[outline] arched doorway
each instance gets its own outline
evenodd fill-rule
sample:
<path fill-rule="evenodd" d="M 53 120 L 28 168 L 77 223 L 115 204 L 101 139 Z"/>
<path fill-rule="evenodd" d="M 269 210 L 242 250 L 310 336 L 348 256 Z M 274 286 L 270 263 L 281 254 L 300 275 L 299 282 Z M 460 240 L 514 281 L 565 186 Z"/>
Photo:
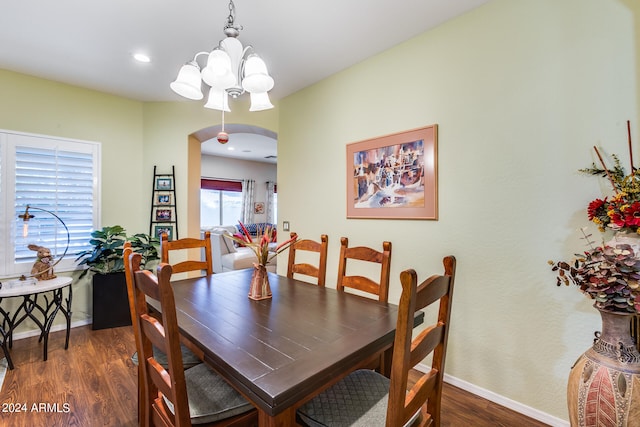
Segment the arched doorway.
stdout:
<path fill-rule="evenodd" d="M 215 139 L 222 126 L 217 125 L 202 129 L 189 135 L 191 140 L 199 145 L 201 151 L 199 165 L 194 164 L 193 168 L 198 168 L 203 187 L 200 196 L 200 226 L 207 230 L 216 225 L 233 225 L 239 220 L 259 223 L 274 222 L 277 214 L 277 204 L 275 190 L 275 184 L 277 172 L 277 133 L 254 125 L 236 124 L 225 124 L 225 130 L 229 135 L 229 143 L 221 144 Z M 245 193 L 241 196 L 234 193 L 237 184 L 251 180 L 254 186 L 248 197 Z M 228 218 L 234 217 L 238 198 L 243 201 L 242 216 L 230 222 Z M 212 183 L 221 188 L 209 187 Z M 255 206 L 255 211 L 250 207 Z"/>

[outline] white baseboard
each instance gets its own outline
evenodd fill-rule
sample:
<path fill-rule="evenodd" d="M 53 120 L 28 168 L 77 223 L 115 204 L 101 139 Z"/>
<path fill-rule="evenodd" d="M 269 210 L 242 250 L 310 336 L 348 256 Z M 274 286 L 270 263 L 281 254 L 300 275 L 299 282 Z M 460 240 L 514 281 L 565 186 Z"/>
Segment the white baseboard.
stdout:
<path fill-rule="evenodd" d="M 570 422 L 556 417 L 521 403 L 482 388 L 470 383 L 447 374 L 444 375 L 445 382 L 471 393 L 529 417 L 553 427 L 570 427 Z M 420 364 L 415 368 L 423 372 L 428 372 L 431 367 Z"/>
<path fill-rule="evenodd" d="M 35 336 L 39 336 L 41 332 L 39 329 L 33 329 L 31 330 L 13 334 L 13 340 L 18 340 Z M 92 323 L 92 318 L 76 321 L 71 323 L 71 328 L 74 328 L 87 325 Z M 64 330 L 66 330 L 66 324 L 58 324 L 53 326 L 52 325 L 50 332 L 54 332 Z"/>

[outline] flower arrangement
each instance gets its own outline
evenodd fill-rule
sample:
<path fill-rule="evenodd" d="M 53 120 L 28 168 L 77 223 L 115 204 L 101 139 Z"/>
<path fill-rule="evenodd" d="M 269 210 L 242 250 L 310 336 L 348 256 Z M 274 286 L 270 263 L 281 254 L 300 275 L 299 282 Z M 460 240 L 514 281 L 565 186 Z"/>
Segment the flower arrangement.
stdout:
<path fill-rule="evenodd" d="M 597 198 L 589 203 L 587 211 L 589 220 L 598 225 L 599 230 L 603 232 L 607 229 L 640 233 L 640 170 L 633 167 L 633 158 L 629 122 L 627 122 L 630 162 L 631 172 L 626 175 L 619 158 L 614 154 L 614 167 L 610 171 L 606 166 L 598 149 L 593 147 L 603 168 L 596 167 L 595 162 L 591 168 L 581 169 L 580 172 L 598 176 L 607 177 L 611 185 L 614 194 L 609 200 L 608 196 L 603 199 Z"/>
<path fill-rule="evenodd" d="M 224 236 L 243 246 L 249 247 L 253 251 L 257 258 L 257 264 L 265 266 L 280 253 L 285 250 L 293 243 L 297 240 L 297 235 L 278 245 L 272 251 L 270 248 L 271 244 L 276 242 L 276 231 L 275 227 L 268 226 L 263 229 L 258 231 L 257 241 L 253 241 L 252 237 L 242 222 L 238 221 L 242 232 L 234 235 L 227 233 Z"/>
<path fill-rule="evenodd" d="M 608 171 L 606 168 L 602 170 L 594 167 L 580 171 L 597 175 L 605 174 L 609 179 L 614 192 L 613 197 L 601 199 L 597 198 L 589 203 L 587 211 L 589 220 L 598 225 L 599 230 L 603 232 L 608 228 L 615 230 L 626 231 L 636 233 L 640 233 L 640 170 L 633 168 L 631 174 L 626 175 L 617 157 L 613 155 L 615 165 L 613 171 Z"/>
<path fill-rule="evenodd" d="M 571 265 L 564 261 L 554 263 L 550 261 L 553 271 L 558 271 L 557 286 L 575 284 L 583 292 L 596 301 L 594 305 L 599 309 L 613 312 L 634 313 L 640 313 L 640 260 L 632 247 L 628 244 L 618 244 L 614 247 L 607 245 L 595 247 L 583 229 L 584 237 L 589 243 L 592 249 L 581 254 L 576 254 L 576 258 Z"/>
<path fill-rule="evenodd" d="M 590 249 L 581 254 L 577 254 L 572 263 L 561 261 L 557 262 L 549 261 L 553 271 L 557 273 L 557 286 L 576 284 L 579 289 L 595 301 L 594 306 L 604 311 L 640 314 L 640 261 L 637 246 L 633 247 L 627 243 L 611 243 L 595 246 L 589 235 L 582 228 L 583 237 Z M 597 224 L 600 231 L 610 230 L 635 233 L 640 244 L 640 188 L 640 170 L 633 167 L 629 121 L 627 122 L 631 170 L 630 174 L 626 175 L 618 157 L 613 155 L 614 169 L 607 169 L 598 149 L 594 147 L 603 169 L 599 169 L 595 164 L 590 168 L 579 170 L 591 175 L 607 177 L 615 194 L 611 198 L 595 199 L 588 204 L 587 213 L 589 220 Z"/>

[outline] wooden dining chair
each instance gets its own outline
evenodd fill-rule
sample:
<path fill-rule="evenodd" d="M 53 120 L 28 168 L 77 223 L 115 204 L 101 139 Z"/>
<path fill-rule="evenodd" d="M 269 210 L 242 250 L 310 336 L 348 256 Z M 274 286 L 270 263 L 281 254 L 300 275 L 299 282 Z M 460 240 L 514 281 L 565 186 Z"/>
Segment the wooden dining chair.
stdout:
<path fill-rule="evenodd" d="M 131 260 L 131 254 L 133 253 L 130 242 L 125 242 L 123 252 L 123 257 L 125 269 L 125 275 L 129 305 L 132 322 L 132 327 L 137 350 L 139 350 L 141 345 L 140 341 L 140 335 L 138 329 L 138 324 L 136 321 L 136 316 L 134 290 L 134 284 L 133 271 L 140 271 L 140 264 L 142 257 L 136 257 L 135 260 Z M 145 411 L 144 400 L 144 389 L 143 385 L 144 381 L 141 370 L 138 366 L 138 419 L 142 421 Z M 132 357 L 132 359 L 137 366 L 138 358 L 139 351 L 136 351 Z"/>
<path fill-rule="evenodd" d="M 130 241 L 124 243 L 123 258 L 125 266 L 125 275 L 132 326 L 136 340 L 139 335 L 135 321 L 136 316 L 135 307 L 135 300 L 133 276 L 133 272 L 140 270 L 141 262 L 134 264 L 130 264 L 129 259 L 133 252 Z M 196 354 L 184 344 L 181 345 L 183 363 L 185 370 L 202 362 L 202 357 Z M 167 356 L 156 348 L 154 348 L 156 358 L 162 366 L 168 367 Z M 132 360 L 137 366 L 138 360 L 139 348 L 136 344 L 137 351 L 132 356 Z M 148 310 L 161 321 L 159 314 L 149 306 Z"/>
<path fill-rule="evenodd" d="M 338 272 L 337 290 L 344 291 L 344 288 L 351 288 L 366 292 L 377 296 L 378 300 L 384 302 L 388 301 L 390 271 L 391 253 L 391 242 L 383 241 L 383 251 L 378 251 L 368 247 L 348 247 L 348 238 L 342 236 Z M 359 275 L 346 275 L 348 259 L 363 261 L 380 264 L 380 279 L 378 283 L 370 278 Z"/>
<path fill-rule="evenodd" d="M 213 274 L 212 253 L 211 239 L 210 232 L 206 230 L 202 239 L 192 238 L 186 238 L 169 241 L 166 233 L 162 233 L 161 240 L 161 263 L 170 263 L 173 269 L 173 273 L 181 273 L 200 270 L 209 275 Z M 195 260 L 190 259 L 172 264 L 169 262 L 169 251 L 182 251 L 190 249 L 200 249 L 204 251 L 204 261 L 202 258 Z"/>
<path fill-rule="evenodd" d="M 325 286 L 326 270 L 328 247 L 328 235 L 322 234 L 319 242 L 308 239 L 296 240 L 289 248 L 289 253 L 287 273 L 287 278 L 293 278 L 294 274 L 298 274 L 317 278 L 317 286 Z M 318 266 L 313 265 L 306 262 L 302 262 L 296 263 L 296 255 L 298 251 L 314 252 L 319 254 Z M 293 231 L 289 236 L 293 239 L 297 235 Z"/>
<path fill-rule="evenodd" d="M 257 424 L 257 410 L 238 392 L 208 366 L 203 363 L 186 370 L 183 369 L 180 345 L 180 338 L 173 292 L 171 285 L 172 266 L 162 262 L 157 269 L 157 276 L 149 271 L 136 269 L 139 264 L 140 255 L 135 253 L 129 256 L 130 269 L 133 273 L 135 309 L 140 348 L 140 367 L 144 389 L 144 412 L 141 419 L 141 426 L 168 426 L 185 427 L 194 424 L 211 426 L 216 425 L 252 426 Z M 160 303 L 162 322 L 149 313 L 147 303 L 150 299 Z M 163 367 L 154 356 L 153 347 L 160 349 L 168 357 L 168 368 Z"/>
<path fill-rule="evenodd" d="M 138 366 L 138 409 L 139 419 L 142 420 L 142 416 L 145 412 L 144 385 L 141 368 L 139 366 L 139 358 L 141 343 L 139 342 L 140 336 L 136 319 L 136 308 L 133 272 L 140 271 L 140 266 L 142 257 L 136 257 L 131 261 L 132 250 L 130 242 L 125 242 L 123 252 L 123 256 L 129 305 L 136 348 L 136 352 L 130 357 L 134 364 Z M 181 344 L 182 360 L 184 369 L 188 369 L 203 362 L 199 357 L 183 344 Z M 166 354 L 156 347 L 153 347 L 154 357 L 163 367 L 168 368 L 168 358 Z"/>
<path fill-rule="evenodd" d="M 416 271 L 404 270 L 400 276 L 403 289 L 399 304 L 390 379 L 372 370 L 363 369 L 355 371 L 326 390 L 298 409 L 295 420 L 306 426 L 350 425 L 400 427 L 406 425 L 439 427 L 443 379 L 449 330 L 456 265 L 456 260 L 452 255 L 443 259 L 445 274 L 432 276 L 418 285 Z M 439 301 L 437 322 L 423 330 L 412 340 L 415 312 L 425 308 Z M 409 372 L 418 372 L 414 367 L 432 353 L 431 369 L 420 376 L 410 390 L 407 390 Z"/>

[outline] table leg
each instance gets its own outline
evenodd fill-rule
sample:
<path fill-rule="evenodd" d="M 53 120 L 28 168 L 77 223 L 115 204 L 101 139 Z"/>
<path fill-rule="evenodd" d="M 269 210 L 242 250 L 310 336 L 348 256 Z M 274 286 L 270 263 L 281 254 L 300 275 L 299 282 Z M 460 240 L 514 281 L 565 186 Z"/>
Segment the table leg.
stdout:
<path fill-rule="evenodd" d="M 10 356 L 8 345 L 8 340 L 12 333 L 12 324 L 9 315 L 5 310 L 0 307 L 0 314 L 3 318 L 2 323 L 0 326 L 0 331 L 1 341 L 0 345 L 2 348 L 4 355 L 7 360 L 8 368 L 12 370 L 14 369 L 14 365 Z M 0 302 L 3 300 L 0 298 Z"/>
<path fill-rule="evenodd" d="M 48 340 L 51 327 L 58 311 L 61 311 L 65 317 L 67 329 L 66 330 L 66 334 L 65 351 L 68 347 L 70 328 L 70 318 L 71 320 L 70 311 L 70 297 L 66 300 L 67 304 L 67 308 L 63 307 L 63 288 L 60 288 L 53 291 L 53 299 L 51 303 L 47 305 L 45 312 L 45 327 L 43 332 L 44 338 L 44 349 L 43 360 L 47 361 L 48 355 Z M 51 313 L 48 312 L 53 305 L 55 307 Z M 69 285 L 69 291 L 71 294 L 71 285 Z"/>
<path fill-rule="evenodd" d="M 265 412 L 258 408 L 258 423 L 259 427 L 288 427 L 296 425 L 295 420 L 295 409 L 291 407 L 286 409 L 282 412 L 274 416 L 271 416 Z"/>
<path fill-rule="evenodd" d="M 13 332 L 26 318 L 30 318 L 39 328 L 41 332 L 39 340 L 40 342 L 43 338 L 45 325 L 33 314 L 34 309 L 37 309 L 43 316 L 46 320 L 46 311 L 38 305 L 37 298 L 38 294 L 23 295 L 23 301 L 17 309 L 11 320 L 12 326 L 9 335 L 9 348 L 11 348 L 13 341 Z M 24 313 L 19 319 L 18 316 L 23 309 Z M 33 296 L 33 300 L 29 298 Z"/>
<path fill-rule="evenodd" d="M 72 283 L 68 287 L 68 296 L 66 300 L 66 313 L 63 308 L 63 312 L 65 313 L 66 320 L 66 324 L 67 330 L 66 328 L 65 350 L 67 350 L 69 345 L 70 334 L 72 313 L 71 309 L 72 301 Z"/>

